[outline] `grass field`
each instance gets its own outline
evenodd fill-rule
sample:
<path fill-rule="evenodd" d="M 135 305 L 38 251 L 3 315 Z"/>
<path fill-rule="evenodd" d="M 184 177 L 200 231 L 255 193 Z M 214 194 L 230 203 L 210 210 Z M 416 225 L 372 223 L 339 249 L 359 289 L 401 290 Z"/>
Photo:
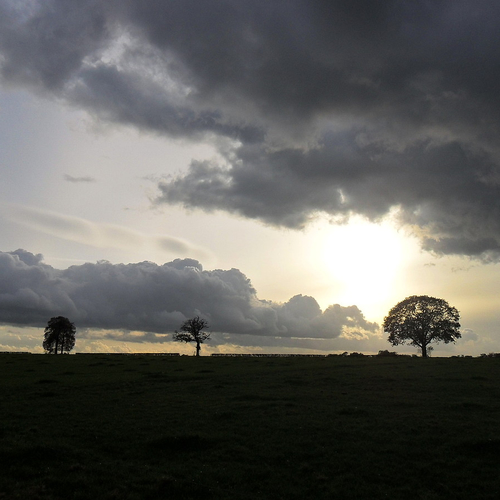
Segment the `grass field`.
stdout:
<path fill-rule="evenodd" d="M 197 358 L 192 357 L 1 355 L 0 360 L 0 499 L 93 499 L 320 499 L 325 498 L 400 499 L 498 499 L 500 491 L 500 359 L 394 358 Z"/>

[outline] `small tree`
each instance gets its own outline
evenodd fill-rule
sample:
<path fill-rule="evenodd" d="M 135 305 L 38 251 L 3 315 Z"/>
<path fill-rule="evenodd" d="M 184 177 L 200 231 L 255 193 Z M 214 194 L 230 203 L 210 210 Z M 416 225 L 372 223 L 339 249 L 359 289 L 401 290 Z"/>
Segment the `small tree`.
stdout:
<path fill-rule="evenodd" d="M 56 317 L 52 317 L 45 328 L 44 335 L 43 347 L 46 353 L 53 354 L 58 354 L 69 353 L 73 348 L 75 344 L 75 339 L 76 329 L 74 324 L 70 322 L 68 318 L 60 316 Z"/>
<path fill-rule="evenodd" d="M 459 314 L 456 308 L 452 307 L 444 300 L 423 295 L 425 296 L 409 296 L 391 309 L 384 320 L 383 327 L 385 332 L 389 334 L 388 341 L 394 346 L 407 343 L 421 349 L 422 357 L 428 357 L 428 345 L 432 342 L 442 342 L 447 343 L 456 341 L 461 336 L 460 331 Z"/>
<path fill-rule="evenodd" d="M 200 356 L 200 345 L 210 339 L 210 333 L 201 331 L 204 329 L 209 327 L 207 321 L 197 316 L 193 318 L 186 320 L 181 326 L 179 331 L 176 330 L 172 338 L 176 341 L 187 342 L 196 342 L 196 356 Z"/>

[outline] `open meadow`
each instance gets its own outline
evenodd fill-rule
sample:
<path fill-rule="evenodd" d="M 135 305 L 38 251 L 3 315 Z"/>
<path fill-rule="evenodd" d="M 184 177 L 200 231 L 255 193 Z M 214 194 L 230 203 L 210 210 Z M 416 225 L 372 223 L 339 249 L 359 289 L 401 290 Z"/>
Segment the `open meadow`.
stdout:
<path fill-rule="evenodd" d="M 279 499 L 357 498 L 362 499 L 497 499 L 500 491 L 500 358 L 430 358 L 392 357 L 262 358 L 129 356 L 97 355 L 0 355 L 0 499 Z"/>

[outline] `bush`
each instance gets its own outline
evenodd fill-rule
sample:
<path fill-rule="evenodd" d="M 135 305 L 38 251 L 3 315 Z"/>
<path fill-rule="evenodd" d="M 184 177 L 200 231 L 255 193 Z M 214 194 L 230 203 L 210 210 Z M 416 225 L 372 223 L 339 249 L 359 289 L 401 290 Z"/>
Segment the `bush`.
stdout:
<path fill-rule="evenodd" d="M 377 355 L 377 356 L 384 357 L 390 357 L 397 356 L 399 355 L 395 352 L 386 350 L 380 350 Z"/>

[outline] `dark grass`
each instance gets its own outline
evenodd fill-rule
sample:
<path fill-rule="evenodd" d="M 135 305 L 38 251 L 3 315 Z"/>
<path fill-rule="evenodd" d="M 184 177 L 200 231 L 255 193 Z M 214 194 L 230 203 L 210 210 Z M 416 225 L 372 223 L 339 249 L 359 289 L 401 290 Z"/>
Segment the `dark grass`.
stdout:
<path fill-rule="evenodd" d="M 0 357 L 0 499 L 291 499 L 353 498 L 382 499 L 497 499 L 500 491 L 500 359 L 454 359 L 376 358 L 193 358 L 189 357 L 4 355 Z"/>

